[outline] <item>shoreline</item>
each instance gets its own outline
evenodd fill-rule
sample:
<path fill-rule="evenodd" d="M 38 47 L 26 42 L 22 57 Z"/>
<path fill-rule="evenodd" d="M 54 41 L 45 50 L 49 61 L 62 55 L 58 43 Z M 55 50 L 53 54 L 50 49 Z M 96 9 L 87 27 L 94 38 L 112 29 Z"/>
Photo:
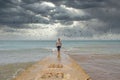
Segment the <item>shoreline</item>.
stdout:
<path fill-rule="evenodd" d="M 21 63 L 12 63 L 8 64 L 0 65 L 0 80 L 12 80 L 13 78 L 14 77 L 20 72 L 26 69 L 31 66 L 35 63 L 37 62 L 23 62 Z"/>

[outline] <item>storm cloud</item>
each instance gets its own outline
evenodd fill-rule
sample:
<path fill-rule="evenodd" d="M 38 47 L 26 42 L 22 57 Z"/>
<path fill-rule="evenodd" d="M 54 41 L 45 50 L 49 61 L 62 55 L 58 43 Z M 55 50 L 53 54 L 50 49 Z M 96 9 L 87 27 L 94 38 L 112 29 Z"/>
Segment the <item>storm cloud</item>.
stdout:
<path fill-rule="evenodd" d="M 58 37 L 60 37 L 68 39 L 120 39 L 120 15 L 119 17 L 120 11 L 119 9 L 120 5 L 120 1 L 118 0 L 0 0 L 0 39 L 48 39 L 54 39 Z"/>

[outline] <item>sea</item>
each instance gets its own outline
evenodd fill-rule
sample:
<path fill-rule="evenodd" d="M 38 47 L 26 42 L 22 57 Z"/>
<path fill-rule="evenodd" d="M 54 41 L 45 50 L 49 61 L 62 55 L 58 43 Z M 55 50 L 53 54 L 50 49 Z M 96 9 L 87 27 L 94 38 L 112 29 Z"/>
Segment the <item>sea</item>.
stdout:
<path fill-rule="evenodd" d="M 40 60 L 44 58 L 49 55 L 54 54 L 58 53 L 57 52 L 56 45 L 55 46 L 56 42 L 55 40 L 0 40 L 0 65 L 13 63 L 24 62 L 31 62 Z M 120 54 L 120 40 L 62 40 L 62 42 L 61 55 L 62 53 L 69 54 Z"/>

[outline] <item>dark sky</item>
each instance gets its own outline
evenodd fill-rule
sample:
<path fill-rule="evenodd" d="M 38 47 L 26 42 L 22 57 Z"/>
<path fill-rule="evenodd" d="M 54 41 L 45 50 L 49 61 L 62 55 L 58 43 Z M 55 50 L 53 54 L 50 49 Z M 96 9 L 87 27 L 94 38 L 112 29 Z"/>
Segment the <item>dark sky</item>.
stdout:
<path fill-rule="evenodd" d="M 9 40 L 13 39 L 32 39 L 36 40 L 41 39 L 55 39 L 58 37 L 60 37 L 64 39 L 103 39 L 120 39 L 120 0 L 0 0 L 0 40 L 4 40 L 5 39 Z"/>

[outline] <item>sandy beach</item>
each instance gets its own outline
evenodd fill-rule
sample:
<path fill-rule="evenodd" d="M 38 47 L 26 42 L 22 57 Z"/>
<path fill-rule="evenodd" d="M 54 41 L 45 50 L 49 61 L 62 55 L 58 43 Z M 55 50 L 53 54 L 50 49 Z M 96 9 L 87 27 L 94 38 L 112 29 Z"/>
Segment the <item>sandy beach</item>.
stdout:
<path fill-rule="evenodd" d="M 24 63 L 15 63 L 3 65 L 0 65 L 0 80 L 11 80 L 20 72 L 21 72 L 34 64 L 36 62 L 28 62 Z"/>
<path fill-rule="evenodd" d="M 120 54 L 76 54 L 74 55 L 70 55 L 73 59 L 77 61 L 82 67 L 91 77 L 93 80 L 120 80 Z"/>

